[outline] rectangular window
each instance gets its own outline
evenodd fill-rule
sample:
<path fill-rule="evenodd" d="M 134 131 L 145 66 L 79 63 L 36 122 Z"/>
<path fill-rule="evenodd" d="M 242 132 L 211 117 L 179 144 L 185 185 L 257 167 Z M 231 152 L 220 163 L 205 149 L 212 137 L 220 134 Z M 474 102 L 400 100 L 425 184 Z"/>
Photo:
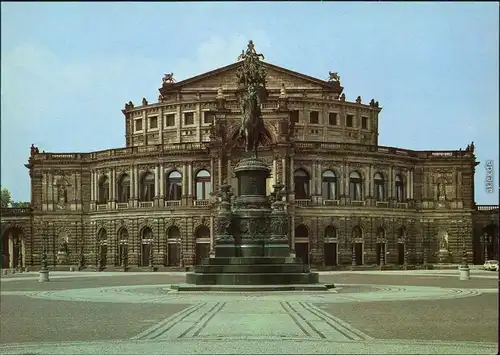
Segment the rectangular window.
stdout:
<path fill-rule="evenodd" d="M 212 123 L 213 119 L 213 114 L 209 111 L 204 111 L 203 116 L 203 122 L 207 124 L 210 123 Z"/>
<path fill-rule="evenodd" d="M 184 113 L 184 125 L 193 125 L 194 123 L 194 112 L 188 112 Z"/>
<path fill-rule="evenodd" d="M 175 126 L 175 114 L 173 113 L 169 114 L 168 113 L 165 117 L 166 125 L 167 127 L 171 127 Z"/>
<path fill-rule="evenodd" d="M 346 126 L 349 127 L 353 127 L 353 122 L 354 116 L 352 115 L 347 115 L 346 118 Z"/>
<path fill-rule="evenodd" d="M 158 117 L 156 116 L 154 117 L 150 117 L 149 126 L 150 129 L 154 129 L 158 128 Z"/>
<path fill-rule="evenodd" d="M 295 110 L 290 112 L 290 118 L 291 122 L 298 123 L 299 121 L 299 111 L 297 110 Z"/>
<path fill-rule="evenodd" d="M 329 115 L 329 125 L 337 125 L 337 113 L 334 113 L 330 112 Z"/>
<path fill-rule="evenodd" d="M 366 117 L 362 117 L 362 129 L 368 129 L 368 118 Z"/>
<path fill-rule="evenodd" d="M 317 111 L 314 111 L 310 112 L 310 124 L 319 124 L 319 112 Z"/>
<path fill-rule="evenodd" d="M 142 129 L 142 119 L 139 119 L 135 120 L 135 131 L 141 131 Z"/>

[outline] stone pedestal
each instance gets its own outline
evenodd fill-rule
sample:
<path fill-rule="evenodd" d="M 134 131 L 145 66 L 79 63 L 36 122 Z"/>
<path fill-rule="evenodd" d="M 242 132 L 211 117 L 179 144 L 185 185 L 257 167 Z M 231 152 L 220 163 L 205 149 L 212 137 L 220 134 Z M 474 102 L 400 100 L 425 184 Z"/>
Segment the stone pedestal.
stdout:
<path fill-rule="evenodd" d="M 49 270 L 47 269 L 43 270 L 40 270 L 39 273 L 39 282 L 49 282 Z"/>

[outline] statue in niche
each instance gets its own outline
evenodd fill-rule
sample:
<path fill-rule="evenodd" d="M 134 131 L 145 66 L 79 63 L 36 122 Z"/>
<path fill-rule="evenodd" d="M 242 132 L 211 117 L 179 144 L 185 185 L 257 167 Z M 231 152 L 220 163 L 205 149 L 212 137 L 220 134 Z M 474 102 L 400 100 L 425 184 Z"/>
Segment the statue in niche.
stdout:
<path fill-rule="evenodd" d="M 60 209 L 64 208 L 67 202 L 67 189 L 65 183 L 60 183 L 57 188 L 57 205 L 59 209 Z"/>
<path fill-rule="evenodd" d="M 439 237 L 439 242 L 440 250 L 448 250 L 448 233 L 444 231 L 441 231 Z"/>
<path fill-rule="evenodd" d="M 438 184 L 438 199 L 439 201 L 443 201 L 446 200 L 446 187 L 443 181 L 441 180 Z"/>

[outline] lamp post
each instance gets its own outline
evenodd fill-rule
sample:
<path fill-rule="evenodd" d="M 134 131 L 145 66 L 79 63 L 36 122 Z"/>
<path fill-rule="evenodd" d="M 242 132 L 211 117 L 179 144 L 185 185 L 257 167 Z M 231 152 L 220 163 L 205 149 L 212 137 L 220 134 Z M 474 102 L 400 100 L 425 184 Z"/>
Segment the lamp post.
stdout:
<path fill-rule="evenodd" d="M 83 244 L 82 242 L 80 249 L 79 257 L 79 261 L 78 270 L 80 271 L 84 269 L 85 265 L 84 264 L 85 262 L 84 257 L 84 253 Z"/>
<path fill-rule="evenodd" d="M 153 252 L 153 244 L 151 240 L 149 243 L 150 248 L 149 249 L 149 265 L 150 271 L 154 271 L 153 258 L 154 257 Z"/>
<path fill-rule="evenodd" d="M 468 265 L 467 257 L 467 253 L 465 237 L 465 232 L 462 236 L 463 249 L 462 252 L 462 258 L 461 263 L 459 269 L 459 279 L 462 280 L 469 280 L 470 278 L 470 269 Z"/>
<path fill-rule="evenodd" d="M 488 244 L 490 241 L 490 237 L 487 232 L 485 232 L 482 237 L 482 239 L 484 250 L 484 262 L 485 264 L 488 259 Z"/>
<path fill-rule="evenodd" d="M 43 241 L 42 257 L 41 264 L 41 268 L 39 272 L 39 282 L 48 282 L 49 280 L 49 271 L 47 265 L 47 246 L 48 240 L 47 236 L 46 225 L 45 226 L 43 236 L 42 235 Z"/>

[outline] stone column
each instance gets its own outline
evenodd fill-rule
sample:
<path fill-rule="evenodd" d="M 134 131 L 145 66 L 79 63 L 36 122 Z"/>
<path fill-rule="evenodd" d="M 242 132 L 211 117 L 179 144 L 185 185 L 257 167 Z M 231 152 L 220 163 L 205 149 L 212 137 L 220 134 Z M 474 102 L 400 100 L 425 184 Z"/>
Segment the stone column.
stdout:
<path fill-rule="evenodd" d="M 222 185 L 222 159 L 220 156 L 218 159 L 218 184 L 219 186 Z M 212 177 L 214 173 L 214 170 L 213 170 L 210 172 L 211 176 Z M 214 188 L 213 183 L 212 182 L 212 192 Z"/>
<path fill-rule="evenodd" d="M 188 183 L 187 181 L 188 187 L 188 199 L 190 199 L 190 201 L 189 203 L 190 205 L 193 198 L 193 171 L 192 162 L 189 162 L 188 167 Z"/>
<path fill-rule="evenodd" d="M 214 156 L 210 156 L 210 177 L 211 189 L 213 189 L 213 186 L 215 182 L 215 158 Z M 218 168 L 219 166 L 217 173 L 217 181 L 221 181 L 222 177 L 221 178 L 222 172 L 220 168 L 221 166 L 220 162 L 221 158 L 219 156 L 218 161 Z"/>
<path fill-rule="evenodd" d="M 285 190 L 287 185 L 286 182 L 286 159 L 284 158 L 282 158 L 282 182 L 285 186 Z"/>
<path fill-rule="evenodd" d="M 160 178 L 159 167 L 160 166 L 156 165 L 154 170 L 155 188 L 155 205 L 158 206 L 159 194 L 159 182 Z"/>
<path fill-rule="evenodd" d="M 277 162 L 275 158 L 273 159 L 272 174 L 273 178 L 272 180 L 274 185 L 276 184 L 278 179 L 277 178 Z"/>
<path fill-rule="evenodd" d="M 294 176 L 294 157 L 290 157 L 290 163 L 289 184 L 290 188 L 289 193 L 289 197 L 290 195 L 289 201 L 291 201 L 295 200 L 295 195 Z"/>
<path fill-rule="evenodd" d="M 82 209 L 82 201 L 81 197 L 82 191 L 82 185 L 81 180 L 82 176 L 81 173 L 77 173 L 79 174 L 76 174 L 76 183 L 75 190 L 76 198 L 75 196 L 77 209 L 79 211 L 83 210 Z"/>
<path fill-rule="evenodd" d="M 345 196 L 345 163 L 342 163 L 341 167 L 340 168 L 340 176 L 338 177 L 340 194 L 339 198 Z"/>
<path fill-rule="evenodd" d="M 234 181 L 232 177 L 233 174 L 232 169 L 232 163 L 231 158 L 232 157 L 228 156 L 227 163 L 227 184 L 231 185 L 232 190 L 230 190 L 234 193 L 239 193 L 235 190 L 237 189 L 235 185 L 234 187 Z"/>
<path fill-rule="evenodd" d="M 295 257 L 296 256 L 295 249 L 295 218 L 293 214 L 290 217 L 290 255 L 291 257 Z"/>
<path fill-rule="evenodd" d="M 183 205 L 187 205 L 187 198 L 189 194 L 188 177 L 188 169 L 186 165 L 187 164 L 183 164 L 182 169 L 182 193 Z"/>
<path fill-rule="evenodd" d="M 212 214 L 210 217 L 210 248 L 209 253 L 210 255 L 214 255 L 215 252 L 214 247 L 214 218 Z"/>
<path fill-rule="evenodd" d="M 310 195 L 315 195 L 317 194 L 317 180 L 316 182 L 317 177 L 317 173 L 316 171 L 317 167 L 317 163 L 318 162 L 314 161 L 312 163 L 312 172 L 311 176 L 312 180 L 310 184 L 310 189 L 309 194 L 315 201 L 315 196 L 314 197 Z"/>
<path fill-rule="evenodd" d="M 54 178 L 52 174 L 52 173 L 49 172 L 48 175 L 48 202 L 47 206 L 49 211 L 53 211 L 54 209 L 54 186 L 53 182 Z"/>
<path fill-rule="evenodd" d="M 133 201 L 135 198 L 135 183 L 134 170 L 133 166 L 130 166 L 129 170 L 130 184 L 130 200 L 132 200 L 132 205 L 130 205 L 128 206 L 131 207 L 133 206 Z M 128 202 L 130 203 L 131 202 L 127 201 Z"/>
<path fill-rule="evenodd" d="M 96 169 L 93 173 L 94 175 L 94 181 L 93 188 L 95 205 L 99 204 L 98 184 L 99 182 L 99 175 Z"/>
<path fill-rule="evenodd" d="M 370 164 L 369 169 L 369 174 L 368 178 L 369 184 L 369 188 L 368 192 L 369 196 L 373 198 L 374 196 L 373 174 L 373 165 Z"/>
<path fill-rule="evenodd" d="M 95 179 L 94 170 L 91 170 L 91 199 L 90 204 L 91 210 L 95 209 L 95 200 L 96 200 L 94 192 L 95 192 L 94 188 L 95 184 Z"/>
<path fill-rule="evenodd" d="M 138 168 L 138 166 L 134 166 L 133 168 L 134 174 L 134 185 L 135 195 L 133 205 L 134 203 L 133 207 L 138 207 L 138 202 L 140 194 L 139 187 Z"/>
<path fill-rule="evenodd" d="M 361 200 L 366 200 L 367 195 L 368 196 L 372 196 L 370 194 L 370 179 L 371 181 L 370 174 L 370 167 L 366 168 L 365 166 L 364 170 L 365 174 L 365 178 L 364 185 L 361 198 L 363 199 Z"/>
<path fill-rule="evenodd" d="M 462 199 L 462 173 L 460 170 L 458 173 L 457 196 L 457 199 Z"/>
<path fill-rule="evenodd" d="M 393 168 L 392 165 L 389 169 L 388 180 L 388 190 L 387 188 L 388 197 L 390 200 L 393 196 Z"/>
<path fill-rule="evenodd" d="M 165 196 L 164 190 L 165 188 L 165 182 L 164 169 L 164 165 L 165 164 L 161 163 L 159 169 L 160 176 L 159 179 L 160 179 L 159 184 L 159 207 L 163 207 L 164 206 Z M 182 178 L 184 178 L 184 173 L 183 176 Z M 184 186 L 184 184 L 181 185 Z"/>
<path fill-rule="evenodd" d="M 14 268 L 14 262 L 13 264 L 14 254 L 14 245 L 12 236 L 12 232 L 7 235 L 8 241 L 9 259 L 9 268 Z"/>
<path fill-rule="evenodd" d="M 165 108 L 161 107 L 159 109 L 158 121 L 159 137 L 159 144 L 163 145 L 163 131 L 164 125 L 163 121 L 164 117 L 164 109 Z M 162 197 L 161 195 L 160 198 Z"/>

